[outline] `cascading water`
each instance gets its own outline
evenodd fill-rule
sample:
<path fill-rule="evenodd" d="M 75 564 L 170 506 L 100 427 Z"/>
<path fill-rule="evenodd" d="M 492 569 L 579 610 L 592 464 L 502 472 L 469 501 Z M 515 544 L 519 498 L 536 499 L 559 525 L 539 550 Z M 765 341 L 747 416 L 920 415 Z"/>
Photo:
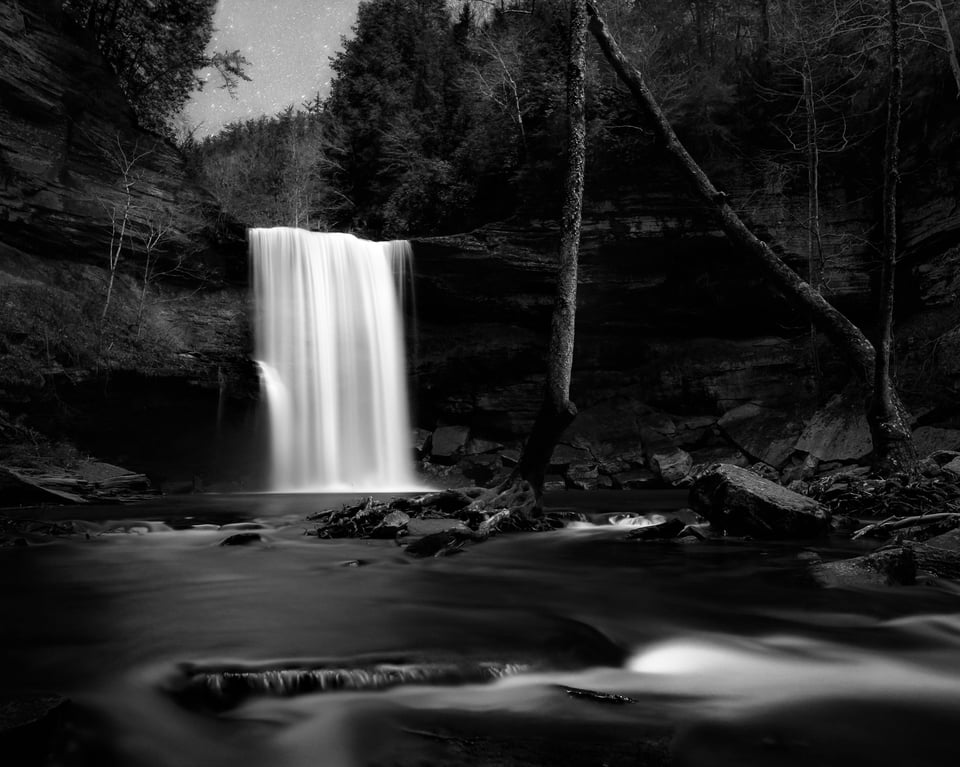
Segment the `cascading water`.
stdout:
<path fill-rule="evenodd" d="M 411 250 L 408 242 L 368 242 L 348 234 L 320 233 L 291 228 L 250 229 L 249 237 L 256 308 L 255 343 L 269 410 L 272 460 L 272 490 L 317 492 L 342 490 L 387 491 L 414 489 L 416 484 L 410 463 L 409 420 L 401 309 L 397 295 L 397 274 L 405 273 Z"/>

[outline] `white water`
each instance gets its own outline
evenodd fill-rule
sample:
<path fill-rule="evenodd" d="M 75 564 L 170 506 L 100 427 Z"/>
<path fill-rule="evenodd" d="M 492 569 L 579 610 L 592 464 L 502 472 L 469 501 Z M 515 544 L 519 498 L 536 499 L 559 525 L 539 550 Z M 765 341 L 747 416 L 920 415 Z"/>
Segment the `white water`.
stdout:
<path fill-rule="evenodd" d="M 403 274 L 411 253 L 408 242 L 369 242 L 347 234 L 321 233 L 283 227 L 248 231 L 256 308 L 256 351 L 269 410 L 271 445 L 271 490 L 287 492 L 358 491 L 396 491 L 417 488 L 410 462 L 410 429 L 401 310 L 395 274 Z"/>

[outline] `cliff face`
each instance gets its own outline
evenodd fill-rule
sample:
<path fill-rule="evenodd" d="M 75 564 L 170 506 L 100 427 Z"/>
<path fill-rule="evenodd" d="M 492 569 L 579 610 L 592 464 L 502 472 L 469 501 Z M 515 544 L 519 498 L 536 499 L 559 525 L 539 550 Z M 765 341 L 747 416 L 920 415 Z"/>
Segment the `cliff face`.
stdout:
<path fill-rule="evenodd" d="M 802 434 L 804 421 L 849 383 L 850 373 L 833 348 L 732 249 L 665 165 L 619 193 L 595 192 L 585 208 L 572 397 L 582 413 L 563 439 L 586 461 L 646 445 L 680 447 L 713 455 L 722 447 L 740 449 L 748 460 L 766 459 L 781 469 L 813 449 L 830 461 L 861 458 L 869 449 L 858 443 L 838 451 L 814 449 Z M 474 434 L 509 442 L 525 434 L 539 407 L 552 296 L 557 234 L 555 225 L 487 227 L 469 236 L 415 241 L 419 322 L 417 356 L 420 421 L 464 425 Z M 947 145 L 939 162 L 908 160 L 900 233 L 904 247 L 899 271 L 898 358 L 902 390 L 920 424 L 960 426 L 960 413 L 953 403 L 960 383 L 960 277 L 960 213 L 955 205 L 960 175 L 943 172 L 957 151 Z M 873 321 L 873 285 L 877 272 L 875 242 L 876 199 L 837 186 L 824 190 L 824 289 L 832 301 L 869 332 Z M 729 190 L 754 225 L 801 275 L 806 273 L 805 199 L 773 187 L 758 195 L 763 179 Z M 853 418 L 866 440 L 860 395 L 851 395 L 844 404 L 835 403 L 828 419 Z M 782 438 L 788 442 L 773 455 L 764 448 Z"/>
<path fill-rule="evenodd" d="M 249 343 L 245 289 L 230 284 L 245 279 L 242 236 L 217 223 L 215 202 L 206 190 L 192 182 L 181 154 L 163 138 L 139 129 L 107 65 L 59 18 L 58 3 L 22 0 L 0 6 L 0 239 L 0 411 L 25 415 L 41 430 L 78 439 L 86 450 L 99 449 L 115 435 L 118 443 L 106 457 L 150 465 L 152 452 L 169 452 L 170 441 L 162 448 L 150 434 L 188 431 L 194 422 L 201 426 L 193 459 L 204 466 L 203 431 L 224 428 L 231 409 L 224 402 L 249 398 Z"/>
<path fill-rule="evenodd" d="M 162 223 L 167 228 L 163 240 L 171 246 L 191 241 L 205 267 L 221 266 L 214 232 L 206 214 L 217 206 L 209 193 L 189 181 L 182 155 L 164 139 L 139 129 L 108 67 L 82 40 L 69 34 L 54 11 L 43 11 L 54 4 L 29 0 L 0 6 L 0 45 L 5 52 L 0 70 L 0 235 L 4 251 L 17 250 L 44 257 L 82 259 L 96 264 L 106 259 L 113 232 L 111 219 L 119 224 L 126 209 L 132 230 Z M 141 257 L 145 247 L 136 235 L 128 243 L 129 258 Z"/>

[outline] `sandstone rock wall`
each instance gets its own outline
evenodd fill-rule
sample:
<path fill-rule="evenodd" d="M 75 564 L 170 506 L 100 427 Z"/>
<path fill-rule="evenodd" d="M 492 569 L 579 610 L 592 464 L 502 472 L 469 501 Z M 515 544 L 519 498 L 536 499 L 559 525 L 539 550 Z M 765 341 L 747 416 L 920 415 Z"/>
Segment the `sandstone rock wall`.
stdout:
<path fill-rule="evenodd" d="M 256 381 L 251 369 L 242 228 L 222 222 L 211 194 L 192 180 L 182 154 L 165 139 L 139 128 L 109 68 L 76 31 L 65 27 L 54 3 L 35 0 L 0 2 L 0 409 L 52 435 L 76 439 L 84 450 L 100 450 L 115 436 L 117 444 L 103 456 L 147 467 L 188 455 L 195 472 L 212 461 L 216 432 L 227 432 L 232 411 L 253 400 Z M 162 227 L 164 232 L 147 292 L 143 292 L 146 248 L 140 236 Z M 107 259 L 126 213 L 127 222 L 109 305 L 106 298 L 110 275 Z M 200 425 L 194 445 L 179 436 Z"/>

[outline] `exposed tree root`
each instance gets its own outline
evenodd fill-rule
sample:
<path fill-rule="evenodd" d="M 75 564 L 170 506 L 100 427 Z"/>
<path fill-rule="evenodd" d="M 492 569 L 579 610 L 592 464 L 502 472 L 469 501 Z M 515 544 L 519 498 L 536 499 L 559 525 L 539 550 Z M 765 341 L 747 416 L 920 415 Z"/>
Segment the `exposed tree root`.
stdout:
<path fill-rule="evenodd" d="M 806 494 L 823 504 L 832 514 L 885 520 L 889 518 L 921 517 L 936 513 L 960 513 L 960 485 L 955 478 L 942 475 L 935 477 L 919 477 L 905 481 L 896 478 L 880 479 L 853 477 L 849 475 L 834 475 L 815 482 L 809 488 Z"/>
<path fill-rule="evenodd" d="M 482 541 L 501 532 L 533 532 L 557 529 L 562 523 L 540 514 L 537 495 L 530 483 L 520 479 L 511 479 L 494 488 L 475 487 L 444 490 L 410 498 L 398 498 L 383 502 L 367 496 L 354 504 L 318 512 L 306 517 L 316 526 L 306 534 L 324 538 L 387 538 L 397 540 L 410 534 L 407 528 L 410 519 L 442 519 L 459 520 L 461 526 L 425 536 L 406 548 L 412 556 L 442 556 L 460 551 L 468 544 Z"/>

